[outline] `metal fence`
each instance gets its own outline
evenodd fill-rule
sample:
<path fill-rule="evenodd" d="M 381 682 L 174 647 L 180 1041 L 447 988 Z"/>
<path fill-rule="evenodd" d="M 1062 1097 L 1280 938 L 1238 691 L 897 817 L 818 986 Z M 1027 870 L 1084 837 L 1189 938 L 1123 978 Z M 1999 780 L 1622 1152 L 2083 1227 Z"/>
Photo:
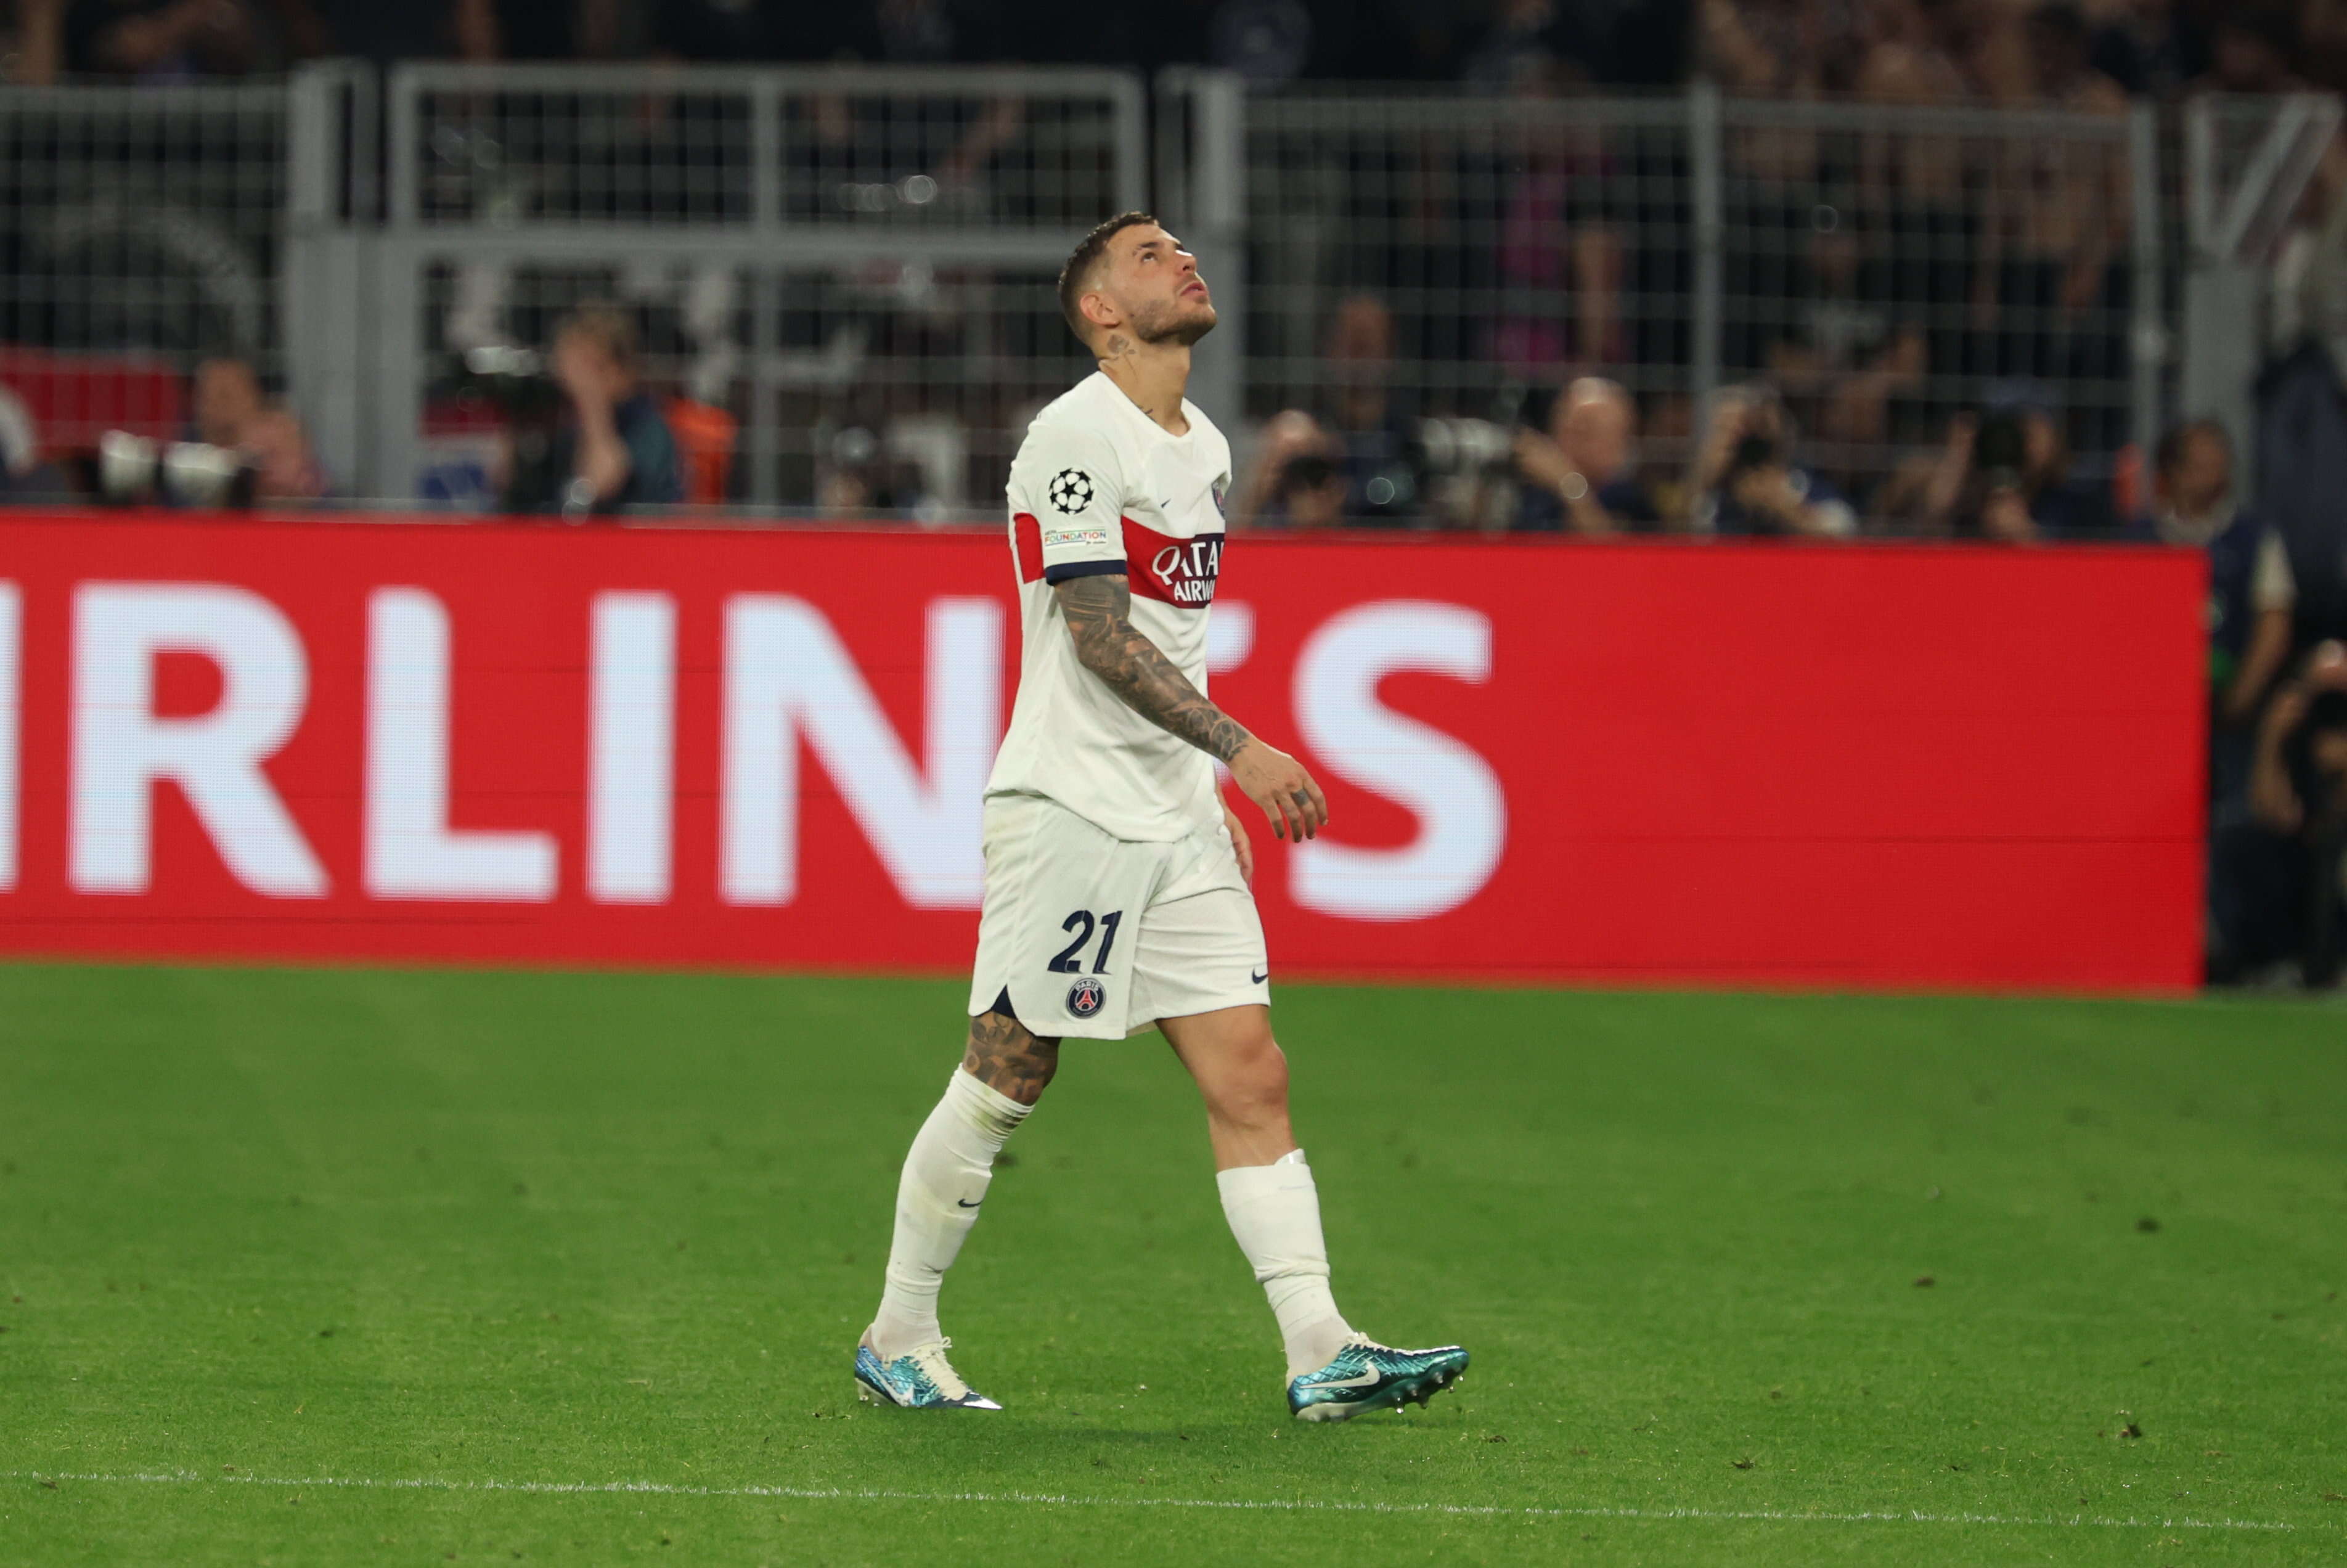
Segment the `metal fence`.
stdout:
<path fill-rule="evenodd" d="M 720 467 L 724 496 L 770 508 L 879 507 L 938 516 L 979 507 L 999 486 L 1028 414 L 1082 374 L 1080 351 L 1060 324 L 1050 284 L 1066 253 L 1095 221 L 1146 197 L 1142 91 L 1131 77 L 1099 71 L 708 70 L 418 66 L 395 70 L 388 87 L 390 154 L 387 217 L 371 260 L 387 324 L 375 355 L 383 402 L 369 474 L 378 485 L 465 504 L 484 500 L 488 477 L 473 351 L 543 346 L 561 316 L 589 300 L 614 303 L 635 317 L 650 380 L 717 416 L 701 456 Z"/>
<path fill-rule="evenodd" d="M 1296 91 L 1247 100 L 1245 150 L 1251 302 L 1246 407 L 1255 416 L 1298 406 L 1342 426 L 1464 419 L 1514 425 L 1581 374 L 1620 381 L 1641 405 L 1650 467 L 1684 465 L 1708 393 L 1730 382 L 1763 379 L 1782 392 L 1801 429 L 1803 459 L 1863 498 L 1939 449 L 1956 413 L 2009 400 L 2054 411 L 2082 474 L 2107 475 L 2117 452 L 2157 433 L 2165 405 L 2157 140 L 2149 109 L 2127 117 L 1804 104 L 1724 98 L 1701 87 L 1682 97 L 1641 99 L 1412 97 Z"/>
<path fill-rule="evenodd" d="M 1317 89 L 1253 91 L 1227 75 L 1168 72 L 1148 93 L 1133 77 L 1103 71 L 427 67 L 374 76 L 358 66 L 311 67 L 277 86 L 0 90 L 0 344 L 14 384 L 49 374 L 40 413 L 51 445 L 86 444 L 104 424 L 182 425 L 192 360 L 235 351 L 284 382 L 344 494 L 487 505 L 498 440 L 474 352 L 544 348 L 554 323 L 585 301 L 613 301 L 635 319 L 650 384 L 711 415 L 695 437 L 718 494 L 769 511 L 865 507 L 988 514 L 1029 413 L 1085 370 L 1048 285 L 1076 238 L 1102 216 L 1153 200 L 1199 251 L 1224 304 L 1225 327 L 1201 347 L 1194 394 L 1245 444 L 1251 424 L 1291 406 L 1460 466 L 1489 458 L 1573 374 L 1621 380 L 1639 400 L 1649 471 L 1683 468 L 1713 389 L 1760 376 L 1785 391 L 1809 462 L 1865 497 L 1935 451 L 1956 413 L 2014 397 L 2054 408 L 2081 475 L 2101 477 L 2180 405 L 2239 395 L 2257 335 L 2238 326 L 2265 244 L 2338 122 L 2336 104 L 2193 106 L 2183 121 L 2181 200 L 2164 196 L 2154 112 L 2113 117 L 1758 102 L 1712 93 L 1612 99 Z M 2177 374 L 2177 301 L 2195 300 Z M 1381 503 L 1406 517 L 1439 504 L 1421 494 Z M 2208 284 L 2224 234 L 2225 290 Z"/>
<path fill-rule="evenodd" d="M 2342 105 L 2335 96 L 2307 94 L 2279 97 L 2206 95 L 2186 105 L 2181 120 L 2183 283 L 2179 402 L 2184 413 L 2214 417 L 2226 425 L 2245 464 L 2254 452 L 2252 383 L 2268 354 L 2289 349 L 2302 333 L 2332 337 L 2347 326 L 2347 234 L 2341 231 L 2347 210 L 2313 211 L 2303 199 L 2342 128 Z"/>
<path fill-rule="evenodd" d="M 27 405 L 51 447 L 88 446 L 109 426 L 176 436 L 186 417 L 185 372 L 202 355 L 236 354 L 273 377 L 281 368 L 277 260 L 287 211 L 288 97 L 282 87 L 128 87 L 0 88 L 0 376 Z"/>

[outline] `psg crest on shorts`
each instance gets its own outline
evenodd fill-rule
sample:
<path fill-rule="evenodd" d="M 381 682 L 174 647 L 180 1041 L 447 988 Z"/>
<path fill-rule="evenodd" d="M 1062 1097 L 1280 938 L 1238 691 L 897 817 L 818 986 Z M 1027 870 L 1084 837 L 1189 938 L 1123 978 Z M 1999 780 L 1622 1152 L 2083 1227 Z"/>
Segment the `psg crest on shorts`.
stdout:
<path fill-rule="evenodd" d="M 1067 1010 L 1072 1017 L 1088 1020 L 1100 1010 L 1105 1000 L 1105 985 L 1098 977 L 1085 976 L 1073 982 L 1069 990 L 1066 1002 Z"/>
<path fill-rule="evenodd" d="M 1081 512 L 1091 504 L 1094 495 L 1093 484 L 1087 473 L 1071 467 L 1059 472 L 1051 479 L 1048 494 L 1051 505 L 1063 514 L 1074 515 Z"/>

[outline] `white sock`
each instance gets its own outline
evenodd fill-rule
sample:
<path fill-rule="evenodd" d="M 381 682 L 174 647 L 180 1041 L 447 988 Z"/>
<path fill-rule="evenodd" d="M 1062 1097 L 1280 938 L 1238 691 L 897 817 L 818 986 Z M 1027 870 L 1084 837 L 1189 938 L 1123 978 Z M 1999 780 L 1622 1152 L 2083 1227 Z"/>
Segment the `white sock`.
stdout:
<path fill-rule="evenodd" d="M 1334 1303 L 1315 1182 L 1300 1148 L 1270 1165 L 1230 1168 L 1216 1177 L 1228 1225 L 1268 1297 L 1285 1339 L 1290 1377 L 1317 1369 L 1332 1360 L 1353 1335 Z"/>
<path fill-rule="evenodd" d="M 994 1161 L 1007 1139 L 1032 1110 L 957 1068 L 945 1094 L 917 1134 L 903 1168 L 897 1203 L 895 1227 L 881 1306 L 868 1336 L 873 1349 L 886 1361 L 942 1338 L 937 1309 L 942 1281 L 975 1222 L 990 1182 Z"/>

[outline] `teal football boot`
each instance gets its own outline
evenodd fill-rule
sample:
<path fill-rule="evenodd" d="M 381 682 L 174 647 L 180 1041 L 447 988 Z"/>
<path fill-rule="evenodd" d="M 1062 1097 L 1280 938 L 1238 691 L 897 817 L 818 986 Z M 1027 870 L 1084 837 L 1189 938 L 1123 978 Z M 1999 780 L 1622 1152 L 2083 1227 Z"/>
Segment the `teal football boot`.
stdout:
<path fill-rule="evenodd" d="M 946 1357 L 951 1341 L 940 1340 L 884 1363 L 870 1345 L 867 1338 L 857 1346 L 855 1367 L 859 1399 L 867 1403 L 882 1403 L 909 1409 L 960 1409 L 1000 1410 L 999 1404 L 977 1393 L 958 1376 Z"/>
<path fill-rule="evenodd" d="M 1286 1395 L 1292 1416 L 1307 1420 L 1344 1420 L 1368 1410 L 1399 1407 L 1414 1399 L 1421 1406 L 1462 1376 L 1470 1361 L 1469 1352 L 1457 1346 L 1412 1350 L 1393 1348 L 1360 1337 L 1350 1341 L 1327 1366 L 1291 1379 Z"/>

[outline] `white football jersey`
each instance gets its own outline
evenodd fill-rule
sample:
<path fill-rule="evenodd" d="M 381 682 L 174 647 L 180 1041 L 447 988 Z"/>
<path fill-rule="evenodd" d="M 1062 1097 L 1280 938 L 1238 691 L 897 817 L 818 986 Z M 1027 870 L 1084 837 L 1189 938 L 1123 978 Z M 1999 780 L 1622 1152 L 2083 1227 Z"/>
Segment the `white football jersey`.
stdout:
<path fill-rule="evenodd" d="M 1023 641 L 1020 679 L 1011 720 L 989 784 L 989 794 L 1031 794 L 1053 800 L 1118 839 L 1167 842 L 1221 817 L 1211 758 L 1135 712 L 1080 661 L 1052 586 L 1082 574 L 1124 573 L 1132 589 L 1130 620 L 1200 690 L 1207 690 L 1206 627 L 1225 541 L 1223 506 L 1231 477 L 1229 444 L 1201 411 L 1184 400 L 1188 434 L 1174 436 L 1151 419 L 1103 373 L 1096 373 L 1043 408 L 1031 424 L 1011 467 L 1008 488 L 1011 547 L 1020 594 Z"/>

